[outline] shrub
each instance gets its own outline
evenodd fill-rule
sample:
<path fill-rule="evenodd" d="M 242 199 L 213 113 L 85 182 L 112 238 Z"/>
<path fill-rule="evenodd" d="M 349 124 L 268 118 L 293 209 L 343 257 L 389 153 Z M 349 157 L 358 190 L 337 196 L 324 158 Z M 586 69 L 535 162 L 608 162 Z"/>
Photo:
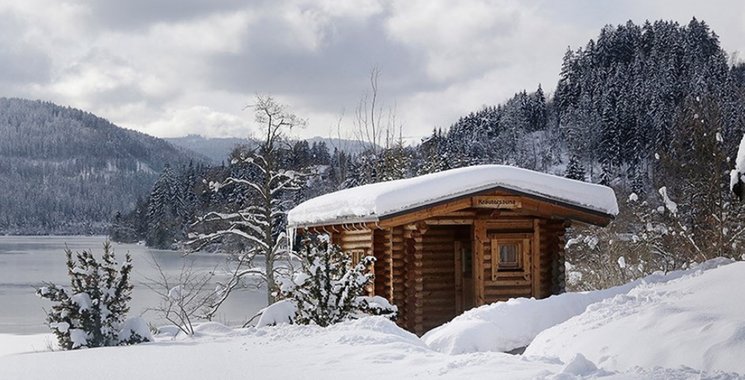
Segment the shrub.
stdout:
<path fill-rule="evenodd" d="M 130 275 L 132 268 L 131 258 L 128 253 L 122 266 L 117 263 L 109 242 L 104 244 L 104 250 L 101 262 L 97 261 L 90 251 L 82 251 L 73 255 L 71 250 L 65 249 L 70 286 L 66 288 L 48 283 L 36 291 L 37 295 L 55 303 L 47 315 L 47 321 L 52 332 L 56 335 L 60 347 L 67 350 L 82 348 L 133 344 L 150 340 L 150 335 L 137 328 L 132 328 L 143 324 L 136 320 L 124 321 L 129 310 L 128 303 L 131 299 L 132 286 L 130 282 Z"/>
<path fill-rule="evenodd" d="M 283 296 L 291 299 L 296 307 L 295 314 L 290 318 L 295 324 L 314 324 L 325 326 L 366 315 L 384 315 L 395 320 L 396 309 L 381 297 L 363 297 L 363 292 L 373 278 L 373 274 L 369 270 L 376 259 L 371 256 L 362 257 L 360 262 L 353 266 L 351 256 L 341 251 L 338 246 L 330 244 L 326 238 L 310 237 L 304 243 L 303 251 L 299 254 L 303 270 L 294 278 L 292 283 L 283 285 Z"/>

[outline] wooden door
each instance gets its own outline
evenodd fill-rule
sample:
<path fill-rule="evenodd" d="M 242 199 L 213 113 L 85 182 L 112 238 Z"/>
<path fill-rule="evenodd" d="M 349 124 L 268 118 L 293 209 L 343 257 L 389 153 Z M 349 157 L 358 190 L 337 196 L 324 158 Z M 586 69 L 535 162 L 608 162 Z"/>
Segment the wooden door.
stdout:
<path fill-rule="evenodd" d="M 473 266 L 473 256 L 471 246 L 468 242 L 458 241 L 454 241 L 454 260 L 455 266 L 454 270 L 455 276 L 455 304 L 456 314 L 460 314 L 466 310 L 473 308 L 475 304 Z"/>

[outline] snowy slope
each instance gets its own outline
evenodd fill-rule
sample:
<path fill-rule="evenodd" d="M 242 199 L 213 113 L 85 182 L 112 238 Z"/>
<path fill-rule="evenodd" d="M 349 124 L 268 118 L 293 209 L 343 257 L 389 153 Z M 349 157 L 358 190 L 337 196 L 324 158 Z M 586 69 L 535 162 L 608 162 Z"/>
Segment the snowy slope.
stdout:
<path fill-rule="evenodd" d="M 501 165 L 481 165 L 449 170 L 413 178 L 371 184 L 334 192 L 303 202 L 288 213 L 288 225 L 293 226 L 320 224 L 332 221 L 358 222 L 375 221 L 382 217 L 413 208 L 496 187 L 501 187 L 541 197 L 562 201 L 569 204 L 579 206 L 610 215 L 617 215 L 618 209 L 615 194 L 612 189 L 605 186 L 588 183 L 514 167 Z"/>
<path fill-rule="evenodd" d="M 738 262 L 708 271 L 694 271 L 677 280 L 659 284 L 642 284 L 628 292 L 592 305 L 582 314 L 539 334 L 526 350 L 525 355 L 544 356 L 554 356 L 567 360 L 580 353 L 603 368 L 614 370 L 624 370 L 637 366 L 643 367 L 660 366 L 673 368 L 683 366 L 705 371 L 720 370 L 745 374 L 745 262 Z"/>
<path fill-rule="evenodd" d="M 691 269 L 671 272 L 666 274 L 656 273 L 639 280 L 620 286 L 598 291 L 567 293 L 538 300 L 531 298 L 518 298 L 482 306 L 468 311 L 449 322 L 426 333 L 421 339 L 432 348 L 438 351 L 450 354 L 458 354 L 470 352 L 496 351 L 503 352 L 527 346 L 541 332 L 584 312 L 589 305 L 629 292 L 639 286 L 658 283 L 664 283 L 731 263 L 731 260 L 719 258 L 710 260 Z"/>
<path fill-rule="evenodd" d="M 564 363 L 556 359 L 530 358 L 494 352 L 459 355 L 447 355 L 430 350 L 416 337 L 380 316 L 326 327 L 288 325 L 255 329 L 233 330 L 215 323 L 200 326 L 195 338 L 171 338 L 163 335 L 158 342 L 134 346 L 91 349 L 77 351 L 36 353 L 0 356 L 0 380 L 66 379 L 83 380 L 91 379 L 124 380 L 168 379 L 191 380 L 218 379 L 376 379 L 460 379 L 483 378 L 510 379 L 559 379 L 600 378 L 609 380 L 662 378 L 675 379 L 735 379 L 737 375 L 708 374 L 688 369 L 635 369 L 629 372 L 613 373 L 598 368 L 580 355 Z"/>
<path fill-rule="evenodd" d="M 178 329 L 165 327 L 154 343 L 125 347 L 113 347 L 64 352 L 47 352 L 49 335 L 23 336 L 0 335 L 0 379 L 177 379 L 181 380 L 262 378 L 313 379 L 349 378 L 360 379 L 457 379 L 480 378 L 529 379 L 745 379 L 745 301 L 742 280 L 745 276 L 745 263 L 720 259 L 707 262 L 693 269 L 649 277 L 626 286 L 605 291 L 553 297 L 553 301 L 525 299 L 519 302 L 501 303 L 474 310 L 470 315 L 480 315 L 480 321 L 519 321 L 535 330 L 541 329 L 538 323 L 553 324 L 538 334 L 522 356 L 489 351 L 452 355 L 434 350 L 422 340 L 381 317 L 372 317 L 327 327 L 286 325 L 235 330 L 216 323 L 199 325 L 196 337 L 173 336 Z M 459 342 L 503 339 L 474 330 Z M 589 298 L 601 299 L 569 319 L 566 314 L 581 307 L 582 298 Z M 509 337 L 509 329 L 499 330 Z"/>

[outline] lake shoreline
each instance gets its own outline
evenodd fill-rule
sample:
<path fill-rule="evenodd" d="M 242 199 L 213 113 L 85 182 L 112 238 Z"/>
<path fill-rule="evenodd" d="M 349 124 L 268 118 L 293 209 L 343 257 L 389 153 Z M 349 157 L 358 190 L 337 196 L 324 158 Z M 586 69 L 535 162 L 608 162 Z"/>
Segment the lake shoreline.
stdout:
<path fill-rule="evenodd" d="M 69 284 L 64 253 L 66 247 L 73 251 L 90 250 L 97 257 L 101 255 L 105 235 L 20 235 L 16 236 L 0 236 L 0 305 L 10 305 L 0 309 L 0 334 L 29 335 L 50 332 L 46 325 L 44 308 L 48 309 L 52 304 L 35 296 L 35 289 L 47 282 L 63 285 Z M 160 250 L 152 249 L 140 244 L 112 243 L 115 255 L 121 260 L 124 254 L 129 253 L 132 257 L 134 267 L 132 281 L 134 287 L 129 316 L 141 315 L 149 322 L 157 325 L 168 324 L 150 309 L 159 305 L 160 297 L 147 287 L 153 285 L 152 279 L 159 278 L 151 260 L 156 260 L 169 277 L 176 278 L 184 266 L 189 266 L 196 272 L 213 272 L 218 273 L 213 282 L 221 280 L 227 272 L 227 254 L 200 252 L 184 255 L 184 251 Z M 266 305 L 266 297 L 263 290 L 250 288 L 236 292 L 221 308 L 215 319 L 227 325 L 240 325 Z"/>

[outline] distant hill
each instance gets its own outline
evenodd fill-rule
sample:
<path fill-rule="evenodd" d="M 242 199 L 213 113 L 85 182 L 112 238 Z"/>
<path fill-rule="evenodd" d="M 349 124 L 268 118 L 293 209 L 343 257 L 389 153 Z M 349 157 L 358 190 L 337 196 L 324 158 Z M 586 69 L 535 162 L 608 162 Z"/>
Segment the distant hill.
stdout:
<path fill-rule="evenodd" d="M 165 140 L 176 146 L 184 148 L 198 153 L 206 157 L 214 164 L 218 164 L 226 160 L 231 151 L 238 145 L 255 145 L 252 140 L 245 138 L 235 138 L 231 137 L 225 138 L 208 138 L 198 135 L 188 135 L 188 136 L 172 138 L 165 138 Z"/>
<path fill-rule="evenodd" d="M 174 146 L 163 140 L 138 132 L 121 128 L 104 119 L 87 112 L 46 102 L 17 99 L 0 98 L 0 206 L 0 233 L 21 234 L 83 234 L 104 232 L 113 213 L 133 209 L 138 197 L 146 197 L 166 162 L 175 166 L 187 164 L 191 160 L 204 161 L 203 157 Z"/>
<path fill-rule="evenodd" d="M 185 148 L 203 155 L 211 160 L 214 164 L 218 164 L 226 160 L 231 151 L 238 145 L 245 145 L 252 146 L 255 144 L 254 140 L 246 138 L 210 138 L 197 135 L 189 135 L 184 137 L 168 138 L 164 139 L 177 146 Z M 336 148 L 351 153 L 358 153 L 363 150 L 363 143 L 356 140 L 333 138 L 314 137 L 307 140 L 310 145 L 316 142 L 325 142 L 331 153 Z"/>

